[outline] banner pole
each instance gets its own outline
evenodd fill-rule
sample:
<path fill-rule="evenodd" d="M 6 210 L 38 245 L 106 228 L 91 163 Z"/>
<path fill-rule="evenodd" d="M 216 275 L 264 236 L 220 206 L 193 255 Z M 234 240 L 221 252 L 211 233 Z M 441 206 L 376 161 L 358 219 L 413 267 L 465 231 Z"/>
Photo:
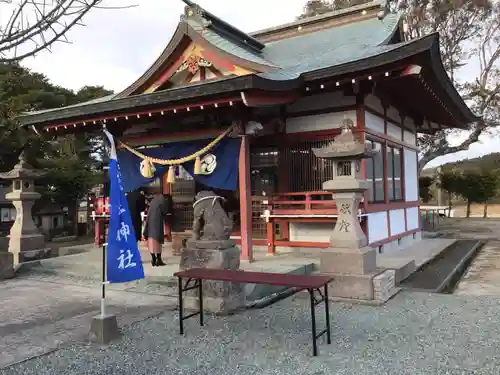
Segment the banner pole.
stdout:
<path fill-rule="evenodd" d="M 101 316 L 104 317 L 105 315 L 106 305 L 105 301 L 106 295 L 106 244 L 103 244 L 102 249 L 102 285 L 101 306 Z"/>
<path fill-rule="evenodd" d="M 105 171 L 108 169 L 109 171 L 109 167 L 103 166 L 103 201 L 103 205 L 104 235 L 104 242 L 102 248 L 102 278 L 101 301 L 101 317 L 104 317 L 106 314 L 106 286 L 107 282 L 106 267 L 107 233 L 106 223 L 107 219 L 106 208 L 110 211 L 110 208 L 106 201 L 107 196 L 106 191 L 106 183 L 109 182 Z"/>

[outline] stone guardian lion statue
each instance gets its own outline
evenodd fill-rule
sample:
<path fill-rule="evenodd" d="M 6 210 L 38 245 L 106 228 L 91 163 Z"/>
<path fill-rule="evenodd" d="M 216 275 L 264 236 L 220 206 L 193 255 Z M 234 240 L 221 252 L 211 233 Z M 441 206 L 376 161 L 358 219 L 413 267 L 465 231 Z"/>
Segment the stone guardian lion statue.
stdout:
<path fill-rule="evenodd" d="M 227 213 L 224 209 L 222 204 L 226 199 L 216 194 L 212 191 L 202 190 L 195 197 L 195 202 L 193 205 L 194 210 L 193 233 L 193 240 L 220 241 L 229 240 L 232 232 L 233 224 L 232 215 Z"/>

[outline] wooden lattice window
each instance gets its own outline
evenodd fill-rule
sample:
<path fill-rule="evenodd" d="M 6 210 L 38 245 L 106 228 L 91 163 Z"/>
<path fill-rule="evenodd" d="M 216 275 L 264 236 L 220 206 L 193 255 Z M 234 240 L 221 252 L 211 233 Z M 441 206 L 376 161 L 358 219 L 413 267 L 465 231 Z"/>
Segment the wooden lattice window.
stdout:
<path fill-rule="evenodd" d="M 333 179 L 333 161 L 319 158 L 314 155 L 312 148 L 321 148 L 326 146 L 335 139 L 333 135 L 321 140 L 300 140 L 284 149 L 281 156 L 283 159 L 281 167 L 286 169 L 286 173 L 282 174 L 287 177 L 285 192 L 296 192 L 321 191 L 323 182 Z"/>

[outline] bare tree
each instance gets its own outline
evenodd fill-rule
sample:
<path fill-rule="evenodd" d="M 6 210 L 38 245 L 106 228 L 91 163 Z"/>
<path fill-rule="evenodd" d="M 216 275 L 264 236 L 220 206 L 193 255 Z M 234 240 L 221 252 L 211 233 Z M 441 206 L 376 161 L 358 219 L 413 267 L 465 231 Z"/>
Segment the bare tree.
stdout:
<path fill-rule="evenodd" d="M 421 151 L 419 163 L 420 170 L 430 161 L 440 156 L 466 150 L 477 141 L 482 134 L 494 131 L 500 124 L 500 27 L 500 2 L 496 0 L 491 4 L 486 0 L 388 0 L 390 10 L 403 12 L 404 18 L 405 40 L 415 39 L 437 31 L 440 35 L 441 52 L 443 63 L 453 83 L 477 115 L 481 116 L 485 120 L 472 125 L 465 140 L 453 146 L 448 143 L 449 136 L 461 132 L 452 130 L 441 131 L 431 135 L 419 135 L 419 146 Z M 349 7 L 370 0 L 311 0 L 306 3 L 304 11 L 305 16 L 321 14 L 331 10 Z M 466 66 L 469 71 L 477 66 L 474 77 L 466 82 L 459 80 Z"/>
<path fill-rule="evenodd" d="M 71 28 L 77 25 L 81 25 L 82 18 L 91 10 L 97 8 L 113 9 L 131 7 L 129 6 L 111 7 L 103 5 L 104 0 L 0 0 L 0 63 L 10 63 L 20 61 L 25 58 L 32 56 L 45 49 L 49 49 L 57 41 L 68 42 L 66 35 Z"/>
<path fill-rule="evenodd" d="M 438 30 L 441 36 L 443 61 L 450 77 L 466 101 L 475 113 L 482 117 L 483 121 L 473 124 L 462 142 L 453 146 L 448 143 L 448 136 L 459 133 L 456 131 L 441 131 L 434 135 L 419 135 L 419 144 L 421 151 L 421 157 L 419 161 L 419 169 L 423 169 L 428 162 L 440 156 L 468 150 L 471 145 L 479 141 L 479 137 L 483 134 L 495 132 L 500 125 L 500 5 L 497 0 L 491 7 L 479 8 L 466 5 L 461 8 L 454 8 L 440 24 Z M 459 70 L 467 64 L 467 69 L 471 71 L 475 70 L 473 79 L 462 83 L 459 79 Z"/>

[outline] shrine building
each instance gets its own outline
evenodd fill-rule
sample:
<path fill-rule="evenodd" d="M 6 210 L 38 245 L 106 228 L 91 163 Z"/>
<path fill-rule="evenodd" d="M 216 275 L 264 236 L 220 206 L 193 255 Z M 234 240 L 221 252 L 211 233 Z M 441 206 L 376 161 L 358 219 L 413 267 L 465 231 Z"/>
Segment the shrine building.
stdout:
<path fill-rule="evenodd" d="M 385 2 L 375 1 L 247 34 L 188 0 L 182 0 L 187 5 L 173 36 L 159 57 L 143 75 L 121 92 L 107 97 L 63 108 L 28 113 L 20 117 L 20 122 L 45 138 L 68 134 L 99 133 L 104 125 L 120 143 L 119 160 L 126 190 L 148 185 L 150 189 L 173 194 L 180 229 L 191 229 L 194 197 L 199 189 L 209 189 L 227 197 L 235 214 L 234 238 L 240 243 L 242 260 L 252 260 L 254 246 L 265 246 L 271 254 L 282 248 L 327 248 L 337 213 L 334 195 L 322 190 L 322 182 L 333 179 L 332 161 L 317 158 L 311 150 L 328 145 L 343 128 L 350 127 L 355 135 L 379 152 L 361 163 L 361 173 L 370 184 L 358 214 L 370 245 L 383 254 L 401 251 L 421 238 L 419 205 L 417 133 L 432 133 L 445 128 L 465 129 L 478 119 L 465 104 L 445 72 L 441 59 L 438 33 L 409 41 L 405 40 L 402 16 L 388 10 Z M 176 163 L 144 163 L 145 156 Z"/>

